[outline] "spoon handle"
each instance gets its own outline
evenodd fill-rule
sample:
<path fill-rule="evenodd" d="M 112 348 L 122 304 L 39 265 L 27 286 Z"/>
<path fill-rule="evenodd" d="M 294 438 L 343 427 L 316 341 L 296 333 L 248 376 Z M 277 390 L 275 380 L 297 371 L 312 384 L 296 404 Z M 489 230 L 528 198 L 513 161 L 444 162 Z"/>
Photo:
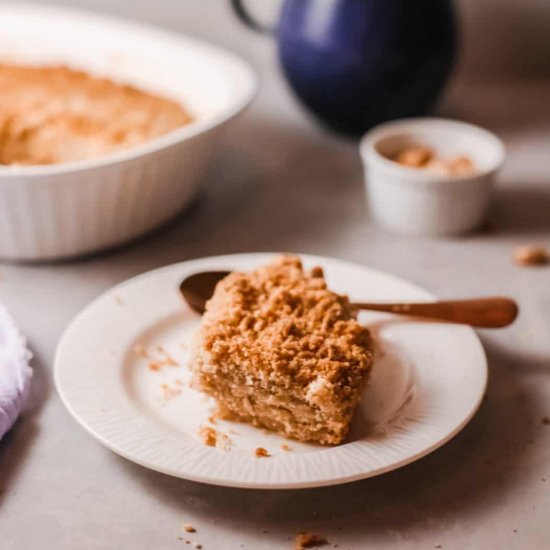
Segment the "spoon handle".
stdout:
<path fill-rule="evenodd" d="M 485 298 L 425 303 L 403 303 L 399 304 L 369 303 L 357 303 L 353 304 L 359 309 L 372 310 L 419 317 L 423 317 L 463 324 L 484 328 L 498 328 L 507 326 L 513 322 L 517 316 L 519 310 L 516 302 L 508 298 L 502 297 L 489 297 Z"/>

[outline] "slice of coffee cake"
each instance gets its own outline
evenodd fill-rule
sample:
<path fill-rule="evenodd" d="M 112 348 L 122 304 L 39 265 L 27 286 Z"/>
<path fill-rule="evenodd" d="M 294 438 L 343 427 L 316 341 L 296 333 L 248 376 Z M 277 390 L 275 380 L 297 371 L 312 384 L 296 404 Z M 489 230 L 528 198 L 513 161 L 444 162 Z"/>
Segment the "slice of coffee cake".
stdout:
<path fill-rule="evenodd" d="M 271 264 L 249 273 L 232 273 L 217 285 L 214 295 L 207 305 L 194 351 L 194 385 L 216 399 L 220 417 L 251 423 L 302 441 L 336 444 L 344 440 L 370 371 L 373 354 L 369 331 L 357 322 L 356 313 L 346 297 L 334 293 L 327 289 L 322 270 L 318 267 L 306 273 L 298 257 L 282 256 Z"/>

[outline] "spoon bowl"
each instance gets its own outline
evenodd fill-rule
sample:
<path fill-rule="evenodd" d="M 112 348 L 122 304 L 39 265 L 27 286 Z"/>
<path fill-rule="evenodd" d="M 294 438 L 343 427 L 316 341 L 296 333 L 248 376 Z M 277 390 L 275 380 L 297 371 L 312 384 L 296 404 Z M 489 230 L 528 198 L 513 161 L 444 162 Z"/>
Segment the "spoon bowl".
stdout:
<path fill-rule="evenodd" d="M 518 304 L 512 299 L 505 297 L 486 297 L 480 298 L 419 303 L 353 303 L 358 309 L 376 311 L 468 325 L 480 328 L 503 328 L 513 323 L 519 312 Z M 180 291 L 184 299 L 191 309 L 200 314 L 204 313 L 207 301 L 211 298 L 218 283 L 230 273 L 229 271 L 208 271 L 196 273 L 185 278 L 180 285 Z"/>

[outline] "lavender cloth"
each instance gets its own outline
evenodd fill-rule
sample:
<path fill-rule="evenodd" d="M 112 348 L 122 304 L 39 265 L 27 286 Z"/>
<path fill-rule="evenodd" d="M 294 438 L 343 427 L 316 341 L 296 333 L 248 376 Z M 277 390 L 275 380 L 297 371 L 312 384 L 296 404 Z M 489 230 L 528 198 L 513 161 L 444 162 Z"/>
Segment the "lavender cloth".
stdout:
<path fill-rule="evenodd" d="M 19 333 L 6 309 L 0 303 L 0 440 L 14 424 L 24 405 L 28 394 L 33 369 L 28 365 L 32 355 L 26 346 L 26 342 L 23 336 Z"/>

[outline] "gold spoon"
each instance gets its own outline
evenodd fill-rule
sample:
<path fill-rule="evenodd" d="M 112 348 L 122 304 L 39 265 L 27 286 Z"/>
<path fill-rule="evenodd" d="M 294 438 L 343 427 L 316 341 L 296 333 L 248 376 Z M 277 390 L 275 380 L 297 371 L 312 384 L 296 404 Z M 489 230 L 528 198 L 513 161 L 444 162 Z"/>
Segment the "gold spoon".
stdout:
<path fill-rule="evenodd" d="M 425 318 L 469 325 L 482 328 L 501 328 L 509 325 L 516 319 L 518 312 L 518 306 L 516 302 L 508 298 L 502 297 L 489 297 L 485 298 L 420 303 L 353 303 L 355 307 L 364 310 L 371 310 Z M 187 303 L 192 309 L 200 314 L 204 313 L 206 303 L 213 294 L 216 284 L 230 273 L 229 271 L 211 271 L 196 273 L 185 278 L 180 285 L 181 294 Z"/>

